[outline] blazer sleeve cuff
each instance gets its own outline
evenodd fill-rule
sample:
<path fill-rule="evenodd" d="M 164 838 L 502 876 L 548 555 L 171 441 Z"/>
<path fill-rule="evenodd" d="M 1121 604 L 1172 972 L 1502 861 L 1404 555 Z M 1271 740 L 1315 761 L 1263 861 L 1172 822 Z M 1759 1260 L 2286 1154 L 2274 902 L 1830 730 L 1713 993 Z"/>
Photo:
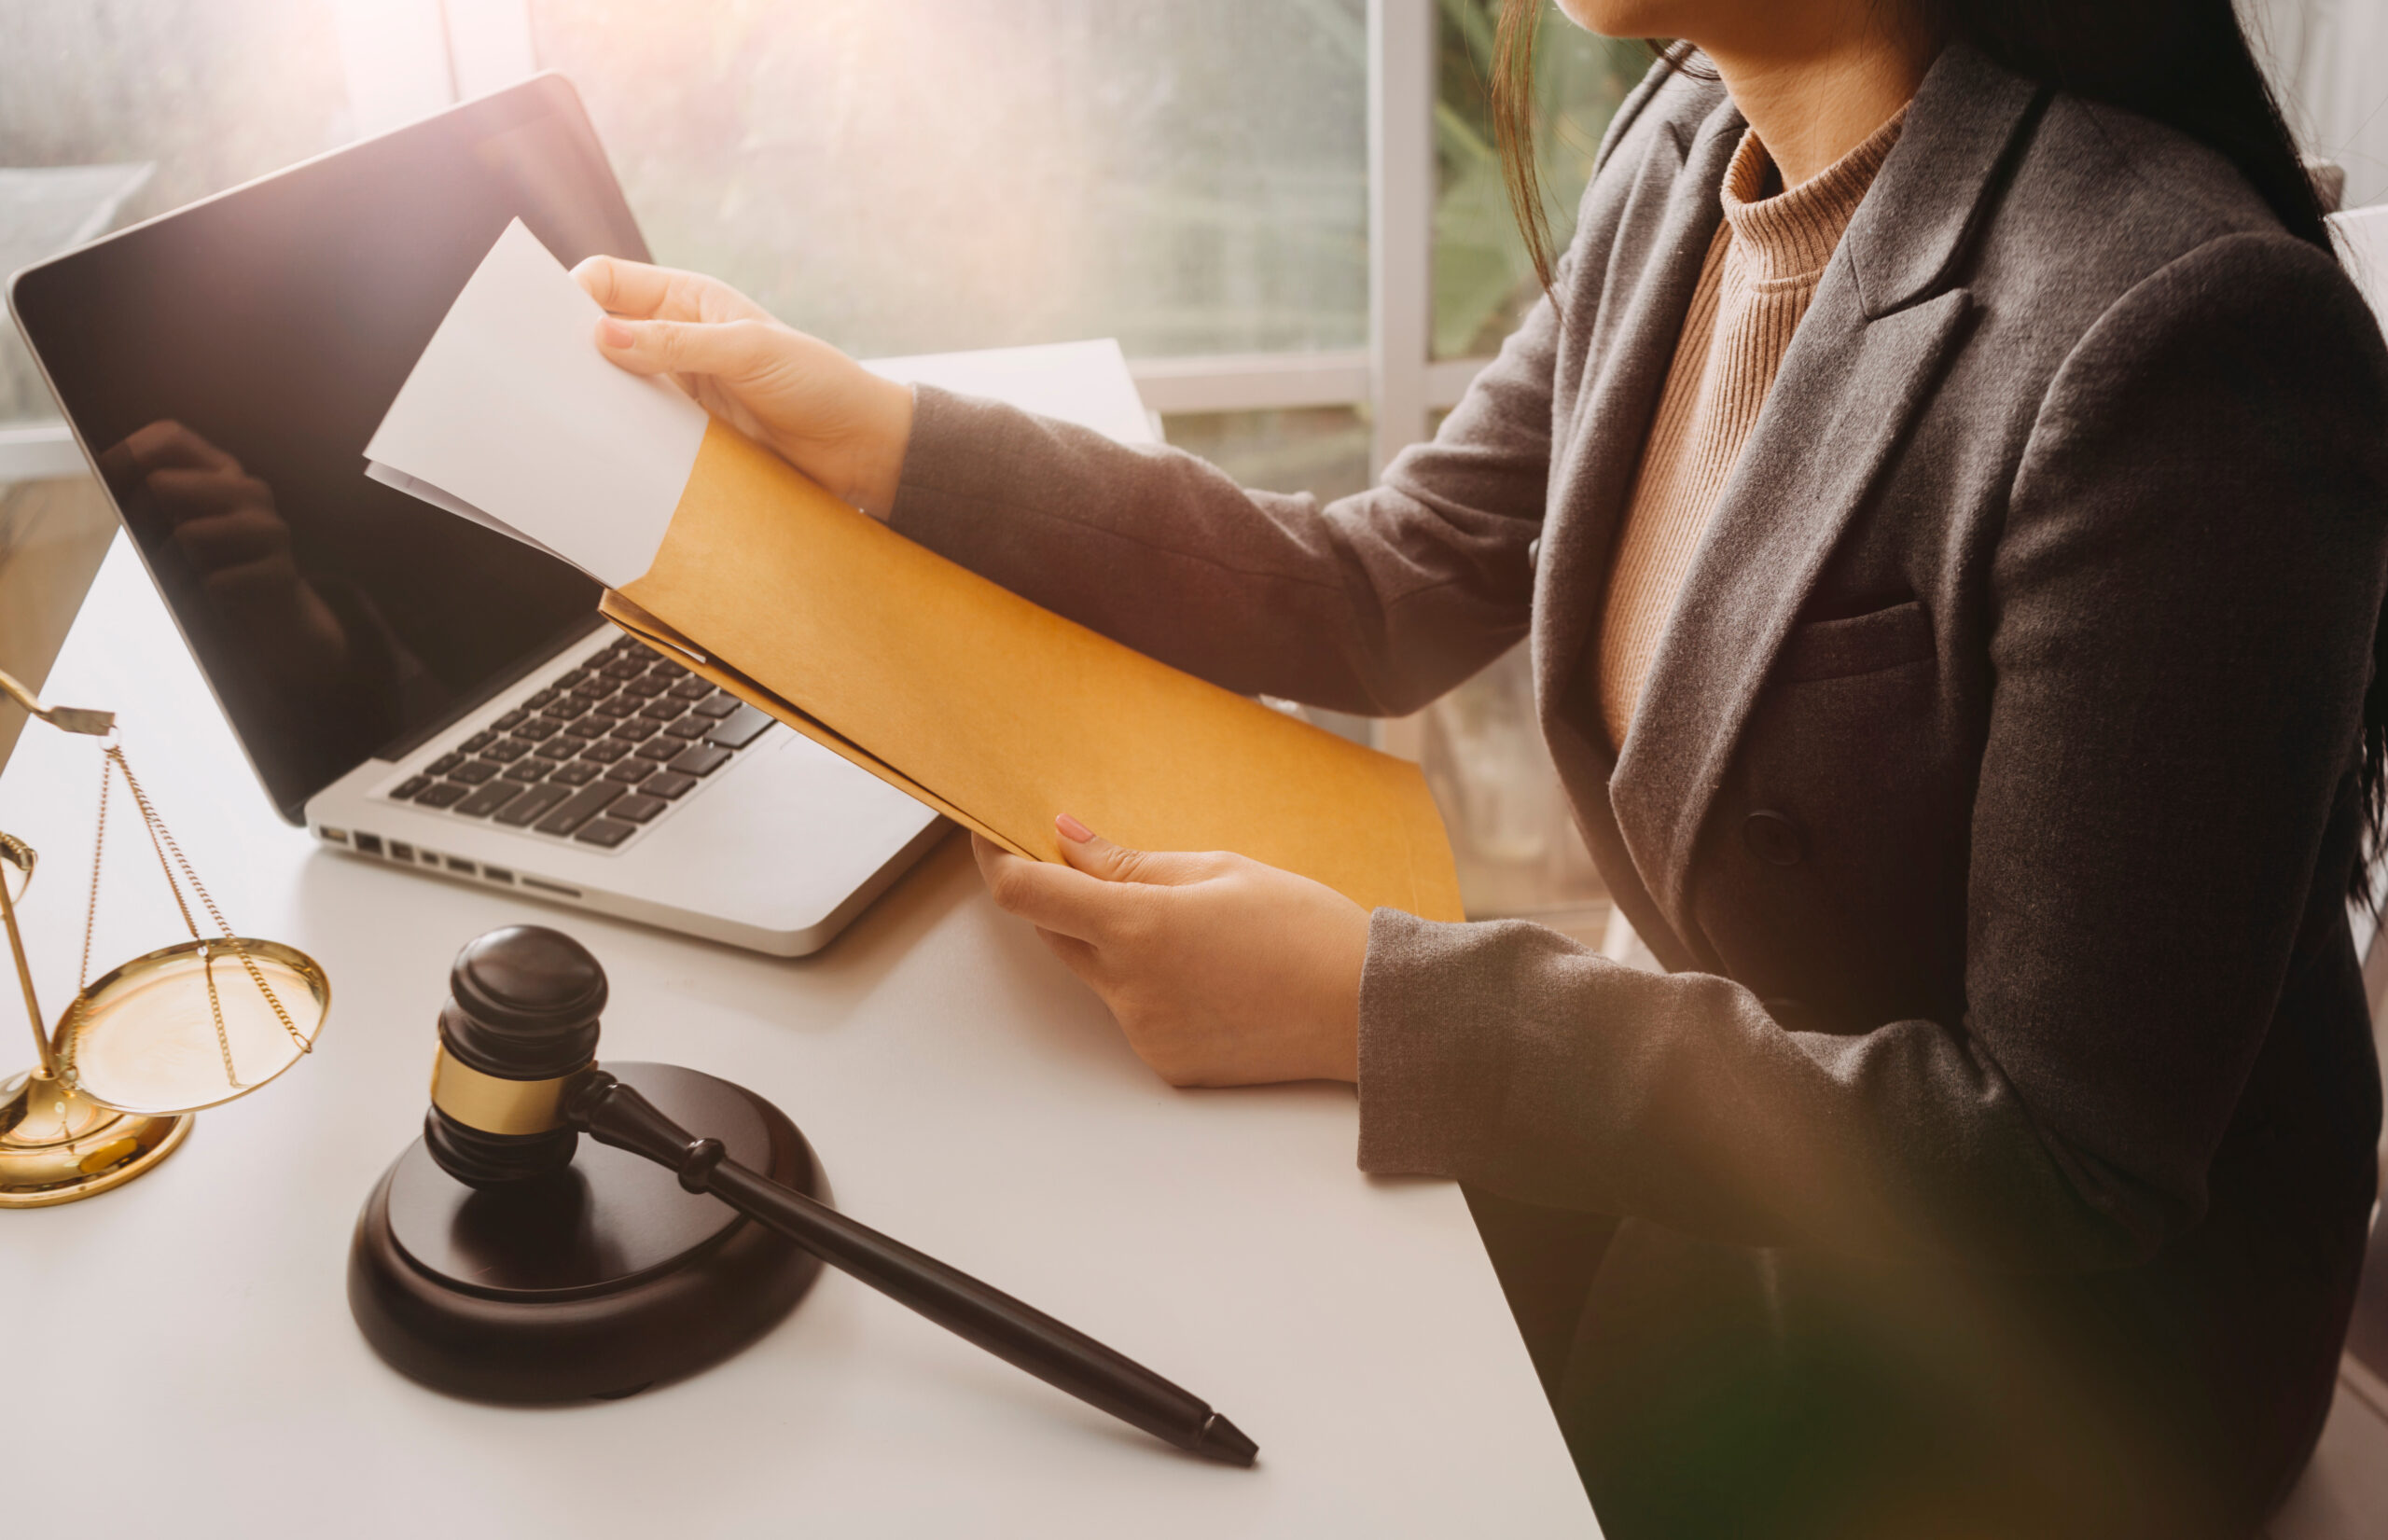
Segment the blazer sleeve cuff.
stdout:
<path fill-rule="evenodd" d="M 920 544 L 941 549 L 941 536 L 959 520 L 985 518 L 989 501 L 1002 501 L 1001 478 L 993 472 L 1009 426 L 1020 414 L 1004 404 L 961 395 L 933 384 L 915 384 L 912 422 L 896 497 L 887 518 L 888 525 Z"/>
<path fill-rule="evenodd" d="M 1498 1128 L 1502 1089 L 1509 1075 L 1505 1034 L 1488 1030 L 1484 1000 L 1465 998 L 1489 982 L 1470 958 L 1480 947 L 1482 925 L 1430 922 L 1389 908 L 1374 910 L 1361 986 L 1358 1057 L 1359 1168 L 1369 1174 L 1457 1176 L 1476 1163 Z"/>

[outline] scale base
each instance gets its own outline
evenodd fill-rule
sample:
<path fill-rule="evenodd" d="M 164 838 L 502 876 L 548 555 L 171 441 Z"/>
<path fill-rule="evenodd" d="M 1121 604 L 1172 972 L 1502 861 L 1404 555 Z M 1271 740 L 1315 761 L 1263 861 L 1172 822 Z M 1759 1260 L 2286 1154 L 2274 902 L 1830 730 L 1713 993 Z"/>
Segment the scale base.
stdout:
<path fill-rule="evenodd" d="M 360 1214 L 347 1276 L 351 1311 L 369 1344 L 394 1367 L 432 1388 L 472 1399 L 516 1404 L 620 1397 L 706 1367 L 746 1346 L 776 1325 L 810 1288 L 821 1261 L 708 1195 L 687 1193 L 672 1171 L 583 1137 L 564 1172 L 512 1189 L 476 1191 L 446 1175 L 418 1139 L 387 1172 Z M 809 1145 L 779 1109 L 738 1086 L 693 1071 L 654 1063 L 608 1063 L 604 1067 L 685 1126 L 722 1140 L 730 1158 L 826 1202 L 829 1196 Z"/>
<path fill-rule="evenodd" d="M 100 1104 L 35 1069 L 0 1084 L 0 1209 L 49 1206 L 98 1195 L 135 1179 L 166 1159 L 187 1138 L 193 1119 L 189 1116 L 154 1117 L 120 1112 Z"/>

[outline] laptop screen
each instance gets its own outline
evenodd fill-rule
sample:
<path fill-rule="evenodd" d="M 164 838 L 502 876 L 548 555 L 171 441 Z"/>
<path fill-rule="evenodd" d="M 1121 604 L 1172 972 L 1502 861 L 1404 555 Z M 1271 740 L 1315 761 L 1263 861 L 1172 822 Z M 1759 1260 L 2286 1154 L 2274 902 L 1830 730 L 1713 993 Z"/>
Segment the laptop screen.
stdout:
<path fill-rule="evenodd" d="M 400 754 L 594 624 L 595 585 L 561 562 L 366 478 L 363 448 L 452 300 L 508 221 L 518 216 L 567 265 L 598 252 L 646 259 L 646 249 L 576 95 L 561 77 L 544 76 L 127 230 L 18 275 L 11 304 L 66 413 L 95 459 L 124 523 L 279 811 L 298 823 L 306 799 L 370 756 Z"/>

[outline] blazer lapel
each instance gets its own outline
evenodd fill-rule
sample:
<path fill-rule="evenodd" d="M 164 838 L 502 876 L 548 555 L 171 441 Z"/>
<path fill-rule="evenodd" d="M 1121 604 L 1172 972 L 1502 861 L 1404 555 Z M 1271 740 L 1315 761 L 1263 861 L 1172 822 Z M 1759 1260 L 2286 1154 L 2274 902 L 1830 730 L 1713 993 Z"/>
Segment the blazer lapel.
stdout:
<path fill-rule="evenodd" d="M 1937 62 L 1910 111 L 1909 124 L 1836 254 L 1709 524 L 1652 663 L 1641 703 L 1610 781 L 1609 802 L 1632 863 L 1660 911 L 1693 950 L 1701 950 L 1688 908 L 1691 862 L 1698 838 L 1770 668 L 1833 550 L 1960 337 L 1972 302 L 1965 289 L 1943 287 L 1990 204 L 2004 164 L 2045 96 L 1961 45 Z"/>
<path fill-rule="evenodd" d="M 1681 936 L 1695 938 L 1687 903 L 1692 848 L 1769 668 L 1842 532 L 1928 386 L 1969 305 L 1966 292 L 1956 289 L 1868 326 L 1857 309 L 1853 286 L 1843 281 L 1833 294 L 1821 288 L 1701 543 L 1657 651 L 1609 792 L 1636 869 Z"/>
<path fill-rule="evenodd" d="M 1615 534 L 1702 263 L 1722 216 L 1717 189 L 1745 124 L 1728 100 L 1713 110 L 1687 146 L 1672 128 L 1645 158 L 1620 218 L 1586 352 L 1592 372 L 1557 449 L 1537 567 L 1530 646 L 1538 717 L 1589 848 L 1616 901 L 1662 962 L 1684 966 L 1686 953 L 1665 928 L 1648 895 L 1639 890 L 1607 797 L 1614 756 L 1604 733 L 1580 731 L 1568 699 L 1605 585 Z"/>
<path fill-rule="evenodd" d="M 1601 603 L 1613 538 L 1705 256 L 1723 215 L 1717 189 L 1744 124 L 1728 102 L 1710 114 L 1688 147 L 1670 134 L 1645 157 L 1623 211 L 1587 354 L 1595 374 L 1581 394 L 1548 487 L 1548 517 L 1537 565 L 1531 645 L 1539 709 L 1547 722 L 1581 662 L 1584 642 Z"/>

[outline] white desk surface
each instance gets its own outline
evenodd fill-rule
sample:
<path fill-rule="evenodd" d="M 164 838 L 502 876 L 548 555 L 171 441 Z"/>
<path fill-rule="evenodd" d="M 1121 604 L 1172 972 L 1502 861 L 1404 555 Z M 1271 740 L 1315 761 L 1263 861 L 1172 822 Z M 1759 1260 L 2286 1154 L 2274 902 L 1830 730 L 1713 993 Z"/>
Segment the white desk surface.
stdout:
<path fill-rule="evenodd" d="M 1353 1093 L 1322 1086 L 1174 1092 L 1136 1061 L 1096 1001 L 981 892 L 965 840 L 951 839 L 821 955 L 778 962 L 325 852 L 274 817 L 133 555 L 119 538 L 43 693 L 50 701 L 118 710 L 134 767 L 236 927 L 302 947 L 327 967 L 335 1004 L 317 1053 L 251 1099 L 203 1114 L 185 1149 L 135 1185 L 79 1204 L 0 1214 L 0 1340 L 7 1346 L 9 1533 L 75 1533 L 84 1522 L 162 1523 L 179 1533 L 263 1535 L 1588 1535 L 1596 1526 L 1455 1186 L 1359 1176 Z M 490 926 L 558 923 L 595 950 L 613 980 L 604 1054 L 687 1062 L 774 1098 L 808 1132 L 847 1212 L 1019 1295 L 1195 1390 L 1258 1439 L 1262 1464 L 1244 1472 L 1185 1457 L 1016 1371 L 833 1271 L 772 1334 L 720 1367 L 621 1402 L 532 1410 L 473 1405 L 423 1390 L 379 1363 L 349 1320 L 343 1269 L 358 1205 L 421 1124 L 436 1014 L 455 949 Z M 0 824 L 43 853 L 25 917 L 44 1006 L 54 1017 L 73 990 L 97 776 L 94 743 L 32 725 L 0 783 Z M 95 969 L 177 937 L 153 864 L 118 794 Z M 0 1072 L 28 1061 L 12 989 L 0 998 Z"/>

